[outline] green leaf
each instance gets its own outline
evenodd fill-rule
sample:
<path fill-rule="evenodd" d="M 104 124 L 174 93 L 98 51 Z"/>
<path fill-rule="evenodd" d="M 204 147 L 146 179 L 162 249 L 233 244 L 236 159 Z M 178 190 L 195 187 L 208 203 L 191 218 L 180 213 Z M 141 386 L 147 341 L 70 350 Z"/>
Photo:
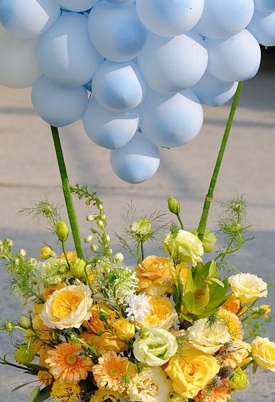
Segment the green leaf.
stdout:
<path fill-rule="evenodd" d="M 52 387 L 52 385 L 46 387 L 41 390 L 39 386 L 35 387 L 32 391 L 30 395 L 29 402 L 42 402 L 46 400 L 50 397 L 50 391 Z"/>
<path fill-rule="evenodd" d="M 12 390 L 11 392 L 14 392 L 26 386 L 35 382 L 37 382 L 36 379 L 35 381 L 31 381 L 20 385 L 13 389 Z"/>
<path fill-rule="evenodd" d="M 186 292 L 182 299 L 182 303 L 186 308 L 189 312 L 192 312 L 194 308 L 194 293 L 190 292 Z"/>

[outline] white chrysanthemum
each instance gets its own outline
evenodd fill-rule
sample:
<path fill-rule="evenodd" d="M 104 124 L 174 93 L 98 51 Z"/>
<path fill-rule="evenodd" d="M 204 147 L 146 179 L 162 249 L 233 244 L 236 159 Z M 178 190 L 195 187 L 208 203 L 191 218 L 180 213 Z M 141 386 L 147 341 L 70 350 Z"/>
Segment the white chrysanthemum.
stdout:
<path fill-rule="evenodd" d="M 226 325 L 219 321 L 212 323 L 211 324 L 207 318 L 203 319 L 198 319 L 192 326 L 188 328 L 188 340 L 191 345 L 197 349 L 201 350 L 206 353 L 212 354 L 218 351 L 223 345 L 231 340 L 231 337 L 227 329 Z"/>
<path fill-rule="evenodd" d="M 136 321 L 142 321 L 146 318 L 145 317 L 149 315 L 152 308 L 149 301 L 151 297 L 145 294 L 134 294 L 125 300 L 128 305 L 128 307 L 126 307 L 127 318 L 132 320 L 132 318 Z"/>
<path fill-rule="evenodd" d="M 255 275 L 248 273 L 240 273 L 229 277 L 228 280 L 232 290 L 237 298 L 240 299 L 243 304 L 254 302 L 257 298 L 266 297 L 268 293 L 267 289 L 267 285 L 262 279 Z"/>
<path fill-rule="evenodd" d="M 135 376 L 130 383 L 127 392 L 131 402 L 133 401 L 138 402 L 167 402 L 169 399 L 169 395 L 171 388 L 171 382 L 166 376 L 163 371 L 160 367 L 148 367 Z"/>

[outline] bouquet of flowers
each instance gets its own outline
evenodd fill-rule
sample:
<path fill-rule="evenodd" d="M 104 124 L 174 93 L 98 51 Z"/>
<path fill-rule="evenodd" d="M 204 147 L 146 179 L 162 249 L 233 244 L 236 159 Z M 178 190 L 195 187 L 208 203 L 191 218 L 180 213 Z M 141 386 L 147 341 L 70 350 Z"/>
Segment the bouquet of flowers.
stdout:
<path fill-rule="evenodd" d="M 243 197 L 227 202 L 218 227 L 227 236 L 226 246 L 216 252 L 216 256 L 203 262 L 204 255 L 213 252 L 217 238 L 214 233 L 206 230 L 202 241 L 197 230 L 189 231 L 184 229 L 180 213 L 180 203 L 173 197 L 168 197 L 168 209 L 177 217 L 168 230 L 161 214 L 153 214 L 130 222 L 126 229 L 126 236 L 118 236 L 123 249 L 130 251 L 135 258 L 133 265 L 125 265 L 122 253 L 113 254 L 106 228 L 107 223 L 102 202 L 95 193 L 89 193 L 87 186 L 77 186 L 70 191 L 96 209 L 86 219 L 92 224 L 91 234 L 85 237 L 85 242 L 90 244 L 90 256 L 83 258 L 66 248 L 69 231 L 57 208 L 45 201 L 23 212 L 45 217 L 58 239 L 63 254 L 58 253 L 48 245 L 41 247 L 39 258 L 28 258 L 22 248 L 14 254 L 12 240 L 6 239 L 0 243 L 0 257 L 6 261 L 6 267 L 12 277 L 12 288 L 15 295 L 21 298 L 26 305 L 26 312 L 18 322 L 5 321 L 1 327 L 10 334 L 19 329 L 24 335 L 21 342 L 16 343 L 14 357 L 16 365 L 3 356 L 1 363 L 21 368 L 29 374 L 34 374 L 41 385 L 34 387 L 29 402 L 43 401 L 49 398 L 57 402 L 99 402 L 103 401 L 142 402 L 223 402 L 230 401 L 233 391 L 245 389 L 250 382 L 245 369 L 252 364 L 254 373 L 258 367 L 275 372 L 275 344 L 261 335 L 262 322 L 268 321 L 271 306 L 257 302 L 268 295 L 268 285 L 258 276 L 247 273 L 225 274 L 225 257 L 239 249 L 248 239 L 245 234 L 248 226 L 245 222 L 245 203 Z M 155 238 L 165 229 L 160 245 L 162 250 L 158 255 L 144 254 L 146 242 Z"/>

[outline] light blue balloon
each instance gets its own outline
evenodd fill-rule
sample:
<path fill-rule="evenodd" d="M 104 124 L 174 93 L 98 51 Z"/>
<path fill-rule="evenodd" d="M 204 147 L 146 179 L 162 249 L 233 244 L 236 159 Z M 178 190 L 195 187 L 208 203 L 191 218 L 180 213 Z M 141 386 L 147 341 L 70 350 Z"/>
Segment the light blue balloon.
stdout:
<path fill-rule="evenodd" d="M 121 5 L 128 5 L 135 2 L 135 0 L 105 0 L 108 2 L 112 4 Z"/>
<path fill-rule="evenodd" d="M 186 90 L 181 93 L 171 94 L 162 94 L 150 91 L 145 101 L 140 109 L 140 126 L 142 131 L 152 142 L 161 147 L 168 147 L 168 148 L 181 146 L 193 140 L 198 134 L 201 129 L 203 121 L 203 109 L 196 95 L 190 90 Z"/>
<path fill-rule="evenodd" d="M 150 33 L 145 46 L 138 56 L 138 65 L 149 87 L 155 91 L 160 92 L 178 92 L 190 88 L 197 83 L 204 73 L 207 67 L 208 59 L 208 53 L 198 40 L 194 39 L 195 35 L 192 33 L 193 37 L 184 34 L 176 36 L 172 38 L 163 37 Z"/>
<path fill-rule="evenodd" d="M 40 38 L 38 48 L 38 57 L 41 64 L 44 75 L 50 79 L 64 85 L 73 86 L 80 86 L 89 82 L 104 59 L 96 50 L 90 41 L 87 28 L 87 16 L 72 12 L 69 13 L 65 12 L 59 17 L 54 25 L 44 34 Z"/>
<path fill-rule="evenodd" d="M 234 95 L 236 91 L 238 83 L 236 82 L 228 82 L 220 80 L 212 75 L 207 70 L 206 72 L 199 82 L 194 86 L 193 85 L 192 89 L 202 104 L 214 107 L 223 105 L 231 99 Z"/>
<path fill-rule="evenodd" d="M 209 54 L 209 61 L 207 71 L 219 79 L 227 82 L 244 81 L 249 79 L 255 76 L 259 68 L 261 59 L 261 51 L 260 46 L 257 40 L 249 31 L 245 29 L 236 35 L 222 40 L 206 38 L 204 42 Z"/>
<path fill-rule="evenodd" d="M 260 11 L 256 10 L 254 14 L 253 18 L 247 28 L 260 44 L 264 46 L 275 46 L 275 11 L 272 12 L 268 11 Z"/>
<path fill-rule="evenodd" d="M 136 108 L 141 103 L 145 96 L 147 87 L 145 82 L 135 62 L 121 63 L 115 63 L 106 60 L 101 65 L 95 75 L 92 82 L 92 91 L 95 98 L 100 105 L 114 112 L 124 112 Z"/>
<path fill-rule="evenodd" d="M 31 96 L 33 106 L 38 115 L 49 124 L 56 127 L 62 127 L 73 123 L 81 118 L 88 104 L 88 98 L 87 91 L 82 87 L 75 87 L 73 88 L 56 83 L 43 76 L 33 85 Z"/>
<path fill-rule="evenodd" d="M 275 11 L 275 0 L 254 0 L 254 5 L 256 10 L 265 11 Z"/>
<path fill-rule="evenodd" d="M 207 0 L 204 5 L 204 9 L 202 15 L 195 28 L 198 32 L 207 37 L 221 39 L 233 36 L 245 29 L 252 18 L 254 10 L 254 0 Z"/>
<path fill-rule="evenodd" d="M 123 180 L 129 183 L 135 184 L 143 182 L 151 178 L 155 174 L 158 169 L 160 161 L 160 156 L 158 147 L 154 144 L 140 132 L 137 132 L 131 141 L 121 148 L 116 150 L 111 150 L 110 159 L 111 166 L 115 174 Z"/>
<path fill-rule="evenodd" d="M 91 41 L 99 53 L 106 58 L 112 61 L 119 62 L 125 62 L 134 59 L 139 53 L 145 44 L 146 36 L 146 30 L 137 15 L 135 4 L 131 4 L 127 6 L 123 7 L 112 4 L 105 1 L 100 1 L 91 11 L 89 15 L 88 26 Z"/>
<path fill-rule="evenodd" d="M 29 39 L 40 35 L 52 26 L 60 14 L 60 5 L 54 0 L 0 0 L 0 22 L 6 30 L 20 39 Z"/>
<path fill-rule="evenodd" d="M 146 27 L 149 30 L 158 35 L 171 37 L 186 33 L 192 29 L 196 25 L 200 18 L 204 7 L 204 0 L 153 0 L 136 0 L 136 5 L 138 14 L 142 22 Z"/>
<path fill-rule="evenodd" d="M 128 112 L 120 113 L 112 112 L 104 108 L 97 103 L 94 97 L 91 97 L 82 119 L 85 131 L 90 139 L 98 145 L 110 149 L 117 149 L 126 145 L 133 137 L 138 129 L 139 117 L 138 111 L 136 109 Z"/>

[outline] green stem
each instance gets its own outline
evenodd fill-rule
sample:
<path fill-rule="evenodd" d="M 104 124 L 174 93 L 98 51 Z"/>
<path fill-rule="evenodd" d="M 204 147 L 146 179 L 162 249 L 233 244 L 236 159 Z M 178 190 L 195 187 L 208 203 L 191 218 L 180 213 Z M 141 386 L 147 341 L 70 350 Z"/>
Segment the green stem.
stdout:
<path fill-rule="evenodd" d="M 199 224 L 198 229 L 198 236 L 202 241 L 206 228 L 211 202 L 213 198 L 216 184 L 218 176 L 221 166 L 226 147 L 229 136 L 232 126 L 240 95 L 242 90 L 243 82 L 239 82 L 236 92 L 234 96 L 227 122 L 221 144 L 215 165 L 206 197 L 204 203 L 202 213 Z"/>
<path fill-rule="evenodd" d="M 51 126 L 52 135 L 56 154 L 59 170 L 61 178 L 63 193 L 69 220 L 71 228 L 76 251 L 79 258 L 84 259 L 84 256 L 81 243 L 80 233 L 74 206 L 71 194 L 70 185 L 68 178 L 65 162 L 62 150 L 58 128 Z"/>

